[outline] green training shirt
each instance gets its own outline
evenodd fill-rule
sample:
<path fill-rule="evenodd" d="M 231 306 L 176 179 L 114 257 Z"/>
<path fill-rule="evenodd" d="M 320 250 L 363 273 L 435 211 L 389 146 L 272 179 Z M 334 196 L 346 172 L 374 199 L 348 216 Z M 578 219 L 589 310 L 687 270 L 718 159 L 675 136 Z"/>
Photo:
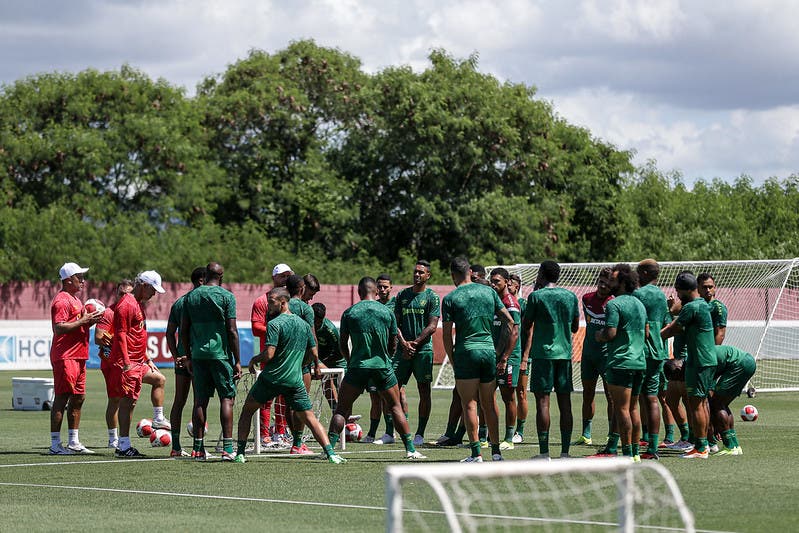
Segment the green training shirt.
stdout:
<path fill-rule="evenodd" d="M 417 338 L 428 325 L 430 317 L 440 317 L 440 298 L 432 289 L 427 288 L 419 293 L 414 292 L 412 286 L 402 290 L 395 298 L 394 311 L 399 330 L 406 341 L 412 341 Z M 417 347 L 417 352 L 433 352 L 432 335 L 424 345 Z"/>
<path fill-rule="evenodd" d="M 533 291 L 529 296 L 524 319 L 534 324 L 533 338 L 530 353 L 530 359 L 572 359 L 572 323 L 575 318 L 579 318 L 579 307 L 576 295 L 565 289 L 558 287 L 546 287 Z"/>
<path fill-rule="evenodd" d="M 395 315 L 385 305 L 373 300 L 363 300 L 348 308 L 342 316 L 340 334 L 349 336 L 352 346 L 348 368 L 382 369 L 392 368 L 389 346 L 390 337 L 397 334 L 397 327 Z"/>
<path fill-rule="evenodd" d="M 322 325 L 316 332 L 318 344 L 318 353 L 320 361 L 326 365 L 337 364 L 344 359 L 340 350 L 340 337 L 338 329 L 329 319 L 324 318 Z"/>
<path fill-rule="evenodd" d="M 677 318 L 677 322 L 684 330 L 685 341 L 687 345 L 687 356 L 684 364 L 696 367 L 716 366 L 714 330 L 710 313 L 710 306 L 703 298 L 699 297 L 683 306 Z"/>
<path fill-rule="evenodd" d="M 456 330 L 454 350 L 454 354 L 464 354 L 472 350 L 493 350 L 494 346 L 491 331 L 493 318 L 504 306 L 495 291 L 490 287 L 475 283 L 467 283 L 459 286 L 445 297 L 442 304 L 442 321 L 447 322 L 453 322 Z"/>
<path fill-rule="evenodd" d="M 293 314 L 299 317 L 308 323 L 312 330 L 314 330 L 314 314 L 311 306 L 297 297 L 293 297 L 289 299 L 289 311 Z"/>
<path fill-rule="evenodd" d="M 517 299 L 513 296 L 509 294 L 501 300 L 513 319 L 513 323 L 517 326 L 520 333 L 521 315 L 518 305 Z M 499 351 L 504 329 L 499 316 L 495 314 L 492 324 L 492 335 L 495 350 Z M 508 362 L 517 365 L 521 363 L 521 334 L 519 334 L 515 345 L 509 356 Z M 498 353 L 497 358 L 503 355 L 503 353 Z"/>
<path fill-rule="evenodd" d="M 188 314 L 191 320 L 191 329 L 190 334 L 192 359 L 201 360 L 233 360 L 233 354 L 228 344 L 227 320 L 236 318 L 236 300 L 234 295 L 229 291 L 217 285 L 202 285 L 192 290 L 184 296 L 183 312 Z"/>
<path fill-rule="evenodd" d="M 608 301 L 606 305 L 606 328 L 616 328 L 616 336 L 608 343 L 608 351 L 607 368 L 626 370 L 646 370 L 645 347 L 645 329 L 647 321 L 646 309 L 639 299 L 632 295 L 623 294 Z"/>
<path fill-rule="evenodd" d="M 260 375 L 261 378 L 272 384 L 293 387 L 303 386 L 302 371 L 302 363 L 308 349 L 316 345 L 310 328 L 306 322 L 296 315 L 289 313 L 282 313 L 268 321 L 265 345 L 276 347 L 275 356 L 264 367 Z"/>
<path fill-rule="evenodd" d="M 633 292 L 633 296 L 640 300 L 646 311 L 647 320 L 650 330 L 650 336 L 645 340 L 646 348 L 646 358 L 654 360 L 664 360 L 668 359 L 668 352 L 667 345 L 660 336 L 659 332 L 664 326 L 670 322 L 670 317 L 667 300 L 663 292 L 655 285 L 651 283 L 637 289 Z"/>
<path fill-rule="evenodd" d="M 170 309 L 170 312 L 168 318 L 168 323 L 172 323 L 178 327 L 178 332 L 182 321 L 183 305 L 184 307 L 185 298 L 188 293 L 181 296 L 175 301 Z M 181 357 L 185 355 L 185 349 L 180 335 L 178 334 L 177 337 L 177 354 L 173 354 L 173 359 L 177 357 Z"/>
<path fill-rule="evenodd" d="M 714 328 L 726 328 L 728 312 L 726 305 L 717 299 L 714 299 L 709 302 L 711 317 Z"/>

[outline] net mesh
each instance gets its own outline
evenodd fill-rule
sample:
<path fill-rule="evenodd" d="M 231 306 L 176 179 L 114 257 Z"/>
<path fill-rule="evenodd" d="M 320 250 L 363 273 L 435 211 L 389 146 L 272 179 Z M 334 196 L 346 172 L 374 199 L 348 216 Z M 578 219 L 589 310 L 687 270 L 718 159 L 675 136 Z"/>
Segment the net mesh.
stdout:
<path fill-rule="evenodd" d="M 717 288 L 716 297 L 728 307 L 728 317 L 725 344 L 733 345 L 754 355 L 758 361 L 758 369 L 751 384 L 759 390 L 794 390 L 799 388 L 799 355 L 795 348 L 799 343 L 799 273 L 796 269 L 799 259 L 786 260 L 687 262 L 663 262 L 657 284 L 668 295 L 677 295 L 672 287 L 675 278 L 680 271 L 689 270 L 696 274 L 707 272 L 713 277 Z M 560 286 L 570 290 L 580 298 L 586 293 L 594 291 L 599 269 L 613 264 L 593 263 L 589 264 L 561 264 Z M 518 274 L 522 280 L 521 297 L 526 298 L 531 291 L 538 272 L 538 264 L 504 265 L 510 273 Z M 581 389 L 579 362 L 585 330 L 581 315 L 581 328 L 573 337 L 573 380 L 576 391 Z M 451 388 L 454 384 L 454 377 L 449 361 L 444 361 L 435 384 L 438 388 Z"/>

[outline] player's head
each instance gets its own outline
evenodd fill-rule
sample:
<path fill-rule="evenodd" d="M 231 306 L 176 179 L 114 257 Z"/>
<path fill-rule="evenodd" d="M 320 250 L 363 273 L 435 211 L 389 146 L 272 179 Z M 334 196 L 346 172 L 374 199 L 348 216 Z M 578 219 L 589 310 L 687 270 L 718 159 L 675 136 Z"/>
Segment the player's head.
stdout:
<path fill-rule="evenodd" d="M 696 279 L 697 283 L 697 288 L 700 296 L 709 302 L 715 298 L 716 290 L 716 286 L 714 278 L 710 274 L 705 272 L 698 275 Z"/>
<path fill-rule="evenodd" d="M 685 372 L 682 359 L 670 359 L 665 362 L 663 369 L 664 373 L 666 377 L 669 381 L 685 381 Z"/>
<path fill-rule="evenodd" d="M 521 282 L 522 284 L 521 277 L 517 274 L 510 274 L 509 283 L 509 291 L 515 296 L 520 296 Z"/>
<path fill-rule="evenodd" d="M 639 281 L 642 287 L 658 279 L 660 268 L 656 260 L 651 258 L 647 258 L 639 262 L 636 269 L 639 277 Z"/>
<path fill-rule="evenodd" d="M 134 281 L 134 288 L 133 293 L 135 298 L 140 302 L 145 302 L 154 296 L 156 292 L 161 293 L 165 292 L 161 284 L 161 276 L 155 271 L 152 270 L 139 273 Z"/>
<path fill-rule="evenodd" d="M 617 263 L 612 269 L 612 274 L 610 286 L 614 295 L 625 294 L 632 294 L 638 287 L 638 277 L 637 272 L 633 270 L 629 264 L 625 263 Z"/>
<path fill-rule="evenodd" d="M 377 292 L 377 285 L 375 279 L 369 276 L 365 276 L 359 281 L 358 288 L 358 293 L 361 300 L 372 299 L 376 298 Z"/>
<path fill-rule="evenodd" d="M 303 277 L 293 274 L 286 279 L 286 284 L 285 286 L 289 293 L 291 298 L 296 297 L 300 298 L 303 296 L 305 285 Z"/>
<path fill-rule="evenodd" d="M 692 272 L 687 270 L 679 273 L 676 278 L 674 283 L 674 287 L 678 294 L 678 296 L 682 303 L 687 303 L 693 300 L 698 293 L 697 288 L 698 286 L 696 278 Z"/>
<path fill-rule="evenodd" d="M 280 263 L 273 268 L 272 273 L 273 285 L 276 287 L 280 287 L 285 286 L 286 281 L 288 277 L 294 274 L 293 270 L 286 264 Z"/>
<path fill-rule="evenodd" d="M 597 278 L 597 295 L 602 298 L 607 297 L 611 293 L 611 289 L 612 267 L 603 267 L 600 271 Z"/>
<path fill-rule="evenodd" d="M 309 273 L 302 277 L 305 285 L 304 293 L 302 298 L 306 303 L 312 300 L 315 295 L 319 292 L 320 288 L 320 284 L 318 280 L 315 275 Z"/>
<path fill-rule="evenodd" d="M 127 294 L 132 292 L 134 287 L 134 281 L 130 279 L 126 278 L 119 281 L 117 285 L 117 297 L 118 299 Z"/>
<path fill-rule="evenodd" d="M 475 282 L 479 279 L 486 279 L 486 270 L 484 266 L 479 264 L 470 264 L 471 276 L 471 281 Z"/>
<path fill-rule="evenodd" d="M 389 301 L 392 288 L 392 280 L 389 274 L 383 273 L 378 276 L 376 280 L 377 292 L 378 300 L 383 303 L 385 303 Z"/>
<path fill-rule="evenodd" d="M 557 283 L 560 276 L 560 266 L 557 262 L 550 260 L 545 260 L 540 265 L 537 277 L 541 286 L 551 283 Z"/>
<path fill-rule="evenodd" d="M 224 274 L 224 269 L 221 264 L 214 262 L 210 262 L 206 267 L 205 280 L 205 284 L 220 284 Z"/>
<path fill-rule="evenodd" d="M 290 298 L 288 290 L 283 287 L 275 287 L 268 292 L 267 294 L 268 314 L 269 318 L 273 318 L 283 312 L 288 308 L 288 302 Z"/>
<path fill-rule="evenodd" d="M 508 271 L 505 268 L 499 267 L 491 270 L 490 275 L 490 282 L 492 287 L 500 295 L 504 294 L 509 285 L 510 275 Z"/>
<path fill-rule="evenodd" d="M 458 284 L 471 277 L 471 272 L 470 265 L 467 259 L 463 257 L 456 257 L 451 260 L 450 265 L 450 271 L 453 281 Z"/>
<path fill-rule="evenodd" d="M 320 328 L 323 322 L 326 317 L 326 306 L 322 303 L 318 302 L 311 305 L 314 313 L 314 318 L 315 328 L 318 329 Z"/>
<path fill-rule="evenodd" d="M 429 262 L 425 260 L 421 259 L 416 262 L 414 269 L 413 278 L 413 283 L 415 287 L 424 286 L 430 278 L 431 272 L 431 267 Z"/>
<path fill-rule="evenodd" d="M 67 293 L 74 294 L 78 292 L 83 288 L 85 281 L 85 274 L 89 269 L 88 267 L 84 268 L 75 263 L 66 263 L 60 268 L 59 273 L 63 288 Z"/>
<path fill-rule="evenodd" d="M 206 271 L 207 273 L 206 267 L 196 267 L 192 272 L 190 278 L 191 282 L 195 288 L 203 284 L 205 281 Z"/>

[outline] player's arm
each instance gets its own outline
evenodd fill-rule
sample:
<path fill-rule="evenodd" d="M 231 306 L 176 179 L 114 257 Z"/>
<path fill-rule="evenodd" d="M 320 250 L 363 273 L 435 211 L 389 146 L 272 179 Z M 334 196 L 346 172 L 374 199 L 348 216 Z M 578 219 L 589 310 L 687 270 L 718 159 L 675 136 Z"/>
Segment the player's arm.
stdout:
<path fill-rule="evenodd" d="M 165 334 L 167 346 L 177 365 L 177 359 L 181 356 L 178 354 L 177 341 L 177 334 L 179 325 L 173 318 L 173 314 L 171 311 Z"/>
<path fill-rule="evenodd" d="M 184 309 L 181 319 L 181 323 L 179 333 L 184 348 L 186 365 L 187 370 L 191 373 L 191 359 L 192 355 L 191 350 L 190 334 L 191 324 L 191 319 L 188 312 Z"/>
<path fill-rule="evenodd" d="M 677 322 L 677 318 L 669 324 L 660 330 L 660 334 L 662 339 L 667 339 L 683 332 L 684 330 L 682 326 Z"/>
<path fill-rule="evenodd" d="M 418 337 L 413 341 L 414 347 L 423 346 L 431 337 L 437 329 L 438 325 L 439 316 L 430 316 L 428 320 L 428 324 L 422 331 Z"/>
<path fill-rule="evenodd" d="M 620 320 L 620 314 L 618 308 L 610 302 L 606 306 L 606 326 L 595 333 L 595 340 L 600 343 L 606 343 L 612 340 L 616 337 Z"/>
<path fill-rule="evenodd" d="M 312 375 L 313 379 L 321 379 L 322 376 L 321 369 L 324 365 L 319 361 L 318 353 L 318 349 L 316 345 L 311 345 L 310 342 L 306 349 L 305 359 L 309 361 L 312 367 L 313 374 Z"/>
<path fill-rule="evenodd" d="M 339 332 L 339 347 L 341 354 L 349 364 L 350 359 L 349 338 L 349 334 L 348 330 L 343 327 L 344 324 L 342 320 L 342 327 Z"/>
<path fill-rule="evenodd" d="M 454 362 L 453 361 L 453 322 L 449 321 L 444 321 L 442 325 L 442 340 L 445 353 L 449 359 L 450 363 Z"/>
<path fill-rule="evenodd" d="M 55 323 L 53 327 L 54 334 L 61 335 L 69 333 L 86 325 L 93 325 L 100 321 L 104 311 L 94 311 L 96 312 L 82 314 L 77 320 L 70 322 L 64 321 Z"/>
<path fill-rule="evenodd" d="M 595 341 L 602 343 L 606 343 L 612 340 L 616 337 L 617 333 L 617 327 L 606 327 L 596 332 L 595 337 Z"/>
<path fill-rule="evenodd" d="M 267 363 L 273 359 L 275 355 L 276 351 L 276 347 L 273 345 L 267 345 L 265 349 L 261 352 L 252 358 L 248 366 L 249 373 L 254 374 L 256 365 Z"/>
<path fill-rule="evenodd" d="M 726 333 L 726 327 L 719 326 L 714 328 L 714 335 L 715 345 L 719 345 L 723 344 Z"/>
<path fill-rule="evenodd" d="M 251 329 L 254 337 L 262 340 L 265 339 L 266 333 L 266 309 L 261 305 L 259 300 L 256 300 L 253 304 L 251 312 Z"/>
<path fill-rule="evenodd" d="M 235 318 L 228 318 L 226 321 L 228 343 L 230 350 L 233 355 L 235 363 L 234 366 L 234 379 L 241 377 L 241 369 L 239 345 L 239 340 L 237 324 Z"/>

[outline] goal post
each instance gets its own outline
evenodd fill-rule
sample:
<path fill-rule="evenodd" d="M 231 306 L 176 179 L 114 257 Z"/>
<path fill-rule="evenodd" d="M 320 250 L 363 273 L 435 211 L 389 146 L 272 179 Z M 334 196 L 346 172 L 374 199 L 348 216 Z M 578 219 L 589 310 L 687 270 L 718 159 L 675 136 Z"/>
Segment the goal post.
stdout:
<path fill-rule="evenodd" d="M 728 320 L 724 344 L 733 345 L 754 355 L 758 363 L 758 368 L 750 384 L 759 391 L 799 390 L 799 352 L 795 349 L 799 344 L 799 258 L 772 260 L 660 262 L 660 273 L 657 285 L 668 295 L 677 295 L 672 287 L 676 275 L 686 269 L 697 275 L 704 272 L 709 273 L 716 282 L 716 298 L 725 304 L 728 310 Z M 562 263 L 558 285 L 575 293 L 579 298 L 596 289 L 596 281 L 600 270 L 615 263 L 590 263 L 570 264 Z M 539 264 L 502 265 L 511 273 L 518 274 L 522 280 L 521 297 L 526 298 L 532 290 L 538 271 Z M 581 327 L 573 339 L 573 381 L 575 390 L 581 390 L 580 361 L 585 325 L 581 311 Z M 434 387 L 439 388 L 452 388 L 455 379 L 447 360 L 440 369 Z"/>
<path fill-rule="evenodd" d="M 386 530 L 390 532 L 413 531 L 525 531 L 533 529 L 550 532 L 599 531 L 695 531 L 693 515 L 685 502 L 673 477 L 665 467 L 654 462 L 634 463 L 627 458 L 610 459 L 567 459 L 552 461 L 512 461 L 478 464 L 449 464 L 389 466 L 386 473 Z"/>

